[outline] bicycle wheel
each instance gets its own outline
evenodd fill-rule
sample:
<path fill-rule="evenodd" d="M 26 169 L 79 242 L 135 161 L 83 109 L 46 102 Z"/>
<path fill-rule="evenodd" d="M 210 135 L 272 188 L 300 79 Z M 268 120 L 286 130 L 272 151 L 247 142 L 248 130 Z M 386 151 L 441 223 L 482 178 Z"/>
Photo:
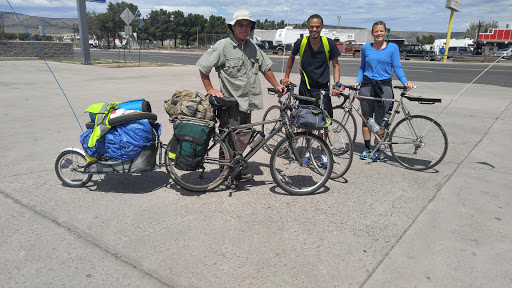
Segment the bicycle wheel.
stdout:
<path fill-rule="evenodd" d="M 87 162 L 84 154 L 74 150 L 67 150 L 60 153 L 56 160 L 55 165 L 55 170 L 58 177 L 62 182 L 64 186 L 73 187 L 82 187 L 86 185 L 91 179 L 93 175 L 84 173 Z"/>
<path fill-rule="evenodd" d="M 419 171 L 432 168 L 439 164 L 444 158 L 447 152 L 448 146 L 448 141 L 446 133 L 440 124 L 430 117 L 419 115 L 415 115 L 400 120 L 394 127 L 390 135 L 390 148 L 392 155 L 400 164 L 409 169 Z"/>
<path fill-rule="evenodd" d="M 353 157 L 353 148 L 351 136 L 347 130 L 338 120 L 332 119 L 332 122 L 328 129 L 328 133 L 326 139 L 324 138 L 328 144 L 329 144 L 333 154 L 333 171 L 330 178 L 332 179 L 336 179 L 343 176 L 349 169 L 351 165 Z"/>
<path fill-rule="evenodd" d="M 281 189 L 290 194 L 297 195 L 306 195 L 314 193 L 325 185 L 331 175 L 333 167 L 333 163 L 332 152 L 327 143 L 318 136 L 307 132 L 300 132 L 293 135 L 293 148 L 300 159 L 295 158 L 287 138 L 282 139 L 276 146 L 271 155 L 270 162 L 270 169 L 273 180 Z M 327 166 L 321 166 L 321 160 L 322 150 L 327 155 Z M 316 167 L 324 167 L 320 170 Z M 283 150 L 284 153 L 278 152 Z"/>
<path fill-rule="evenodd" d="M 281 139 L 285 138 L 285 135 L 282 130 L 273 137 L 263 146 L 263 150 L 271 154 L 274 149 L 276 145 Z M 262 120 L 263 121 L 279 119 L 280 115 L 280 105 L 275 105 L 268 108 L 265 113 Z M 267 124 L 263 124 L 261 130 L 266 136 L 270 135 L 271 131 L 277 126 L 279 125 L 279 121 L 275 123 Z"/>
<path fill-rule="evenodd" d="M 338 109 L 334 109 L 333 113 L 334 119 L 338 120 L 347 130 L 348 132 L 351 136 L 352 140 L 352 144 L 354 144 L 357 136 L 357 123 L 355 118 L 351 110 L 340 109 L 342 108 Z"/>
<path fill-rule="evenodd" d="M 167 146 L 166 150 L 165 163 L 167 171 L 173 180 L 181 187 L 190 191 L 199 192 L 215 189 L 217 187 L 228 177 L 229 166 L 220 163 L 230 163 L 233 154 L 232 154 L 231 150 L 225 142 L 219 140 L 219 135 L 215 134 L 206 154 L 204 158 L 203 168 L 193 171 L 185 171 L 175 168 L 173 160 L 170 156 L 171 140 Z"/>

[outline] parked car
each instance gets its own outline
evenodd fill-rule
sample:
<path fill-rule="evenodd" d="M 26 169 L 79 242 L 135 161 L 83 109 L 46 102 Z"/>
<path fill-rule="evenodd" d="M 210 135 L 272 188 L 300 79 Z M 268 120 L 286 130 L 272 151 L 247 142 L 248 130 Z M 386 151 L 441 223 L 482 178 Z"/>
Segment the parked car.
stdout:
<path fill-rule="evenodd" d="M 463 46 L 450 46 L 448 50 L 448 57 L 450 57 L 462 55 L 472 55 L 472 51 L 471 48 Z"/>
<path fill-rule="evenodd" d="M 265 44 L 266 43 L 268 43 L 268 49 L 269 53 L 274 53 L 276 49 L 276 45 L 275 47 L 273 41 L 267 40 L 260 41 L 262 42 L 256 44 L 262 51 L 266 51 Z"/>
<path fill-rule="evenodd" d="M 401 58 L 402 59 L 409 59 L 412 57 L 420 57 L 427 61 L 435 60 L 435 52 L 426 48 L 425 45 L 421 44 L 402 44 L 399 49 Z"/>
<path fill-rule="evenodd" d="M 502 59 L 503 58 L 507 59 L 512 60 L 512 47 L 508 48 L 501 49 L 497 51 L 495 56 L 499 57 L 503 55 Z"/>

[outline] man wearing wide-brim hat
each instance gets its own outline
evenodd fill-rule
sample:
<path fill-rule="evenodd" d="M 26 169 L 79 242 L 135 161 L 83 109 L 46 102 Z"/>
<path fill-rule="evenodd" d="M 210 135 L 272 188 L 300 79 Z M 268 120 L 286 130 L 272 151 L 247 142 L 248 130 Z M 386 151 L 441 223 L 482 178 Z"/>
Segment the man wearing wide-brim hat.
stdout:
<path fill-rule="evenodd" d="M 252 40 L 248 38 L 250 33 L 255 27 L 255 22 L 248 11 L 244 10 L 239 10 L 234 15 L 232 21 L 227 24 L 228 29 L 233 33 L 229 37 L 218 41 L 200 58 L 196 64 L 200 71 L 201 79 L 208 94 L 218 97 L 235 97 L 239 105 L 229 112 L 233 124 L 245 124 L 250 123 L 250 112 L 256 110 L 263 109 L 263 99 L 261 86 L 258 73 L 261 72 L 270 84 L 279 91 L 281 91 L 282 86 L 278 84 L 271 69 L 272 62 L 268 56 L 254 44 Z M 210 80 L 209 74 L 214 67 L 217 72 L 220 82 L 220 90 L 214 88 Z M 221 126 L 226 124 L 222 116 L 218 116 Z"/>
<path fill-rule="evenodd" d="M 271 69 L 272 62 L 268 56 L 262 51 L 248 38 L 250 33 L 255 27 L 255 22 L 247 10 L 239 10 L 233 16 L 233 20 L 226 25 L 232 33 L 229 37 L 218 41 L 200 58 L 196 64 L 200 71 L 200 76 L 207 93 L 216 97 L 234 97 L 239 105 L 228 109 L 228 113 L 222 109 L 216 110 L 220 128 L 229 124 L 238 125 L 251 123 L 251 111 L 263 109 L 263 96 L 258 72 L 262 73 L 267 81 L 276 89 L 280 91 L 279 96 L 283 96 L 284 88 L 277 81 Z M 220 82 L 220 90 L 213 88 L 209 75 L 213 67 L 217 71 Z"/>

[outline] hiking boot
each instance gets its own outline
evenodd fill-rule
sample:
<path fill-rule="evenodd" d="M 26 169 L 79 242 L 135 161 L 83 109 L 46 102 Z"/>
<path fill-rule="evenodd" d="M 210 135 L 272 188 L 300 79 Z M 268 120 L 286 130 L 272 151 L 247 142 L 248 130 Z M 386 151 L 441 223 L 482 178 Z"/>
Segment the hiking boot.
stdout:
<path fill-rule="evenodd" d="M 365 149 L 361 155 L 360 154 L 360 159 L 362 160 L 366 160 L 371 154 L 372 150 L 369 149 Z"/>
<path fill-rule="evenodd" d="M 320 160 L 321 158 L 320 164 L 321 162 L 321 166 L 325 168 L 326 167 L 328 166 L 328 159 L 327 155 L 323 154 L 322 153 Z"/>
<path fill-rule="evenodd" d="M 234 178 L 238 181 L 246 181 L 253 180 L 254 178 L 253 174 L 247 173 L 242 173 L 238 175 Z"/>
<path fill-rule="evenodd" d="M 309 151 L 307 151 L 302 160 L 303 161 L 303 165 L 304 164 L 308 163 L 311 159 L 311 157 Z"/>
<path fill-rule="evenodd" d="M 379 162 L 381 159 L 381 151 L 377 151 L 373 154 L 372 159 L 372 161 L 375 162 Z"/>

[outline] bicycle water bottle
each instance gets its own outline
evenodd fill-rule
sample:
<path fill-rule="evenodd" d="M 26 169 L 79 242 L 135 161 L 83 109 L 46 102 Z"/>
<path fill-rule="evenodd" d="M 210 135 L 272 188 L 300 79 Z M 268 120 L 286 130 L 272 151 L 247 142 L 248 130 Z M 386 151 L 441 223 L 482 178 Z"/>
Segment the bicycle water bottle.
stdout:
<path fill-rule="evenodd" d="M 387 127 L 388 122 L 390 117 L 391 117 L 391 111 L 387 111 L 380 126 L 382 130 L 383 129 L 386 129 Z"/>
<path fill-rule="evenodd" d="M 377 124 L 373 118 L 369 117 L 367 121 L 368 123 L 368 127 L 374 132 L 376 132 L 380 130 L 380 126 Z"/>
<path fill-rule="evenodd" d="M 263 132 L 259 131 L 255 131 L 252 136 L 251 141 L 249 145 L 250 147 L 254 149 L 257 145 L 261 143 L 261 142 L 265 137 Z"/>

